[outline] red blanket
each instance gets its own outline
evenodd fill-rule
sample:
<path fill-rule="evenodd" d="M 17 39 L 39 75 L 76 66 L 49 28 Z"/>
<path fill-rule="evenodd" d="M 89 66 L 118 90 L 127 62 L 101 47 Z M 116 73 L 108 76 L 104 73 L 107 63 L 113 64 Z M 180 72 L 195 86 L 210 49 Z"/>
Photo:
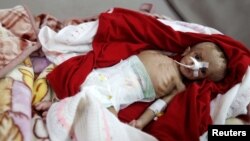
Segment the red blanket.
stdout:
<path fill-rule="evenodd" d="M 199 136 L 207 130 L 208 125 L 213 123 L 209 114 L 210 108 L 209 102 L 216 94 L 225 92 L 230 88 L 241 80 L 250 62 L 250 52 L 239 42 L 225 35 L 208 35 L 193 33 L 187 33 L 176 31 L 153 18 L 128 9 L 115 8 L 112 13 L 102 13 L 99 18 L 99 25 L 98 30 L 93 42 L 93 50 L 86 55 L 72 58 L 62 64 L 52 71 L 47 77 L 50 84 L 55 91 L 58 97 L 62 98 L 76 94 L 79 90 L 79 86 L 83 83 L 86 77 L 93 68 L 107 67 L 115 64 L 133 54 L 136 54 L 142 50 L 149 49 L 157 49 L 180 53 L 187 47 L 200 42 L 209 41 L 213 42 L 221 46 L 228 59 L 228 72 L 226 78 L 217 84 L 207 80 L 188 84 L 186 91 L 179 94 L 169 103 L 164 115 L 160 117 L 157 121 L 154 121 L 145 128 L 145 131 L 153 135 L 162 141 L 188 140 L 193 141 L 199 140 Z M 136 103 L 119 113 L 119 118 L 125 122 L 138 117 L 148 105 L 144 103 Z"/>

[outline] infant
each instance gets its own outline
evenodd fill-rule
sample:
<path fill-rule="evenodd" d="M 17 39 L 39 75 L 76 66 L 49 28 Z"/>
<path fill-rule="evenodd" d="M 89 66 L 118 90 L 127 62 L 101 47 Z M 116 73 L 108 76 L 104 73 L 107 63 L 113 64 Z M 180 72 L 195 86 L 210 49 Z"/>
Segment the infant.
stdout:
<path fill-rule="evenodd" d="M 219 81 L 224 78 L 226 70 L 227 61 L 224 54 L 216 44 L 209 42 L 202 42 L 186 49 L 182 55 L 182 59 L 178 62 L 169 57 L 163 51 L 150 50 L 146 50 L 130 57 L 113 66 L 105 68 L 96 69 L 91 72 L 81 86 L 81 91 L 87 88 L 93 88 L 93 91 L 96 91 L 95 96 L 98 101 L 116 115 L 122 109 L 137 101 L 150 102 L 157 100 L 136 120 L 131 121 L 130 125 L 142 130 L 146 125 L 162 112 L 166 107 L 168 102 L 178 93 L 185 90 L 185 86 L 183 82 L 183 78 L 191 80 L 209 79 L 213 81 Z M 48 102 L 41 102 L 36 105 L 35 109 L 42 112 L 43 119 L 45 118 L 50 106 L 54 103 Z"/>

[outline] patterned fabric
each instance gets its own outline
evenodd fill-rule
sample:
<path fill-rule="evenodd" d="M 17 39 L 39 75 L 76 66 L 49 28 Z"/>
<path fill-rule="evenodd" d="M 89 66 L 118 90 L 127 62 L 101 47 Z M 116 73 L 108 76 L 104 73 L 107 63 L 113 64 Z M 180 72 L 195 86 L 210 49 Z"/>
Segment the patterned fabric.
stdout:
<path fill-rule="evenodd" d="M 0 140 L 32 141 L 41 140 L 49 140 L 48 134 L 44 122 L 41 117 L 41 115 L 32 109 L 32 105 L 44 100 L 51 100 L 56 99 L 53 92 L 46 81 L 46 75 L 56 67 L 46 59 L 40 47 L 37 36 L 37 33 L 40 28 L 44 26 L 48 26 L 55 31 L 58 31 L 66 25 L 77 24 L 95 20 L 97 16 L 86 18 L 70 19 L 62 21 L 50 15 L 42 13 L 33 17 L 29 10 L 23 6 L 19 5 L 12 8 L 4 9 L 0 9 L 0 98 Z"/>
<path fill-rule="evenodd" d="M 14 69 L 15 66 L 25 60 L 25 58 L 29 56 L 33 51 L 39 48 L 39 46 L 36 42 L 35 40 L 37 39 L 36 32 L 33 26 L 27 11 L 26 11 L 24 7 L 20 6 L 16 6 L 16 7 L 9 9 L 4 9 L 0 10 L 0 34 L 0 62 L 2 62 L 0 65 L 0 78 L 7 74 L 10 70 Z"/>
<path fill-rule="evenodd" d="M 18 6 L 8 9 L 0 9 L 0 81 L 0 129 L 1 127 L 0 136 L 0 140 L 9 140 L 24 141 L 48 139 L 48 135 L 41 117 L 36 113 L 32 111 L 32 105 L 42 100 L 50 100 L 52 94 L 46 81 L 45 77 L 51 70 L 55 66 L 51 65 L 47 67 L 49 64 L 43 56 L 43 53 L 39 52 L 40 51 L 34 52 L 39 48 L 39 44 L 37 41 L 37 34 L 32 23 L 31 18 L 27 10 L 22 6 Z M 53 27 L 60 27 L 60 22 L 47 22 L 48 20 L 42 20 L 42 17 L 51 17 L 52 16 L 47 15 L 45 16 L 36 16 L 37 25 L 45 24 L 57 29 Z M 30 56 L 42 57 L 38 60 L 34 57 L 37 60 L 32 62 Z M 34 73 L 34 69 L 38 68 L 41 70 L 36 74 Z M 52 18 L 47 18 L 50 21 L 58 21 Z M 58 26 L 53 26 L 54 23 Z M 47 62 L 46 64 L 40 62 Z"/>
<path fill-rule="evenodd" d="M 18 37 L 29 40 L 34 41 L 36 40 L 36 34 L 34 30 L 28 13 L 23 6 L 16 6 L 16 7 L 8 9 L 1 9 L 0 12 L 0 19 L 1 23 L 5 28 L 9 29 L 12 33 Z"/>
<path fill-rule="evenodd" d="M 34 76 L 31 63 L 28 57 L 24 62 L 16 67 L 9 75 L 4 78 L 0 79 L 0 98 L 1 96 L 0 105 L 0 129 L 1 127 L 0 136 L 0 140 L 17 140 L 30 141 L 32 136 L 31 123 L 31 111 L 32 89 L 32 83 L 33 83 L 32 79 Z"/>

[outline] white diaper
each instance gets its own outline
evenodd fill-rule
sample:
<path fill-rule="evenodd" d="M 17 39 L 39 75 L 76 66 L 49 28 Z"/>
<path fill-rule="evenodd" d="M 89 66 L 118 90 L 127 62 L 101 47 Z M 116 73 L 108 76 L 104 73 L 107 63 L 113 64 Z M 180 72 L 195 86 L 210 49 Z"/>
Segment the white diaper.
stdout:
<path fill-rule="evenodd" d="M 137 56 L 132 56 L 127 59 L 123 60 L 119 63 L 111 67 L 98 69 L 94 70 L 90 73 L 86 79 L 86 81 L 82 84 L 81 89 L 92 89 L 95 93 L 95 97 L 106 107 L 114 106 L 117 112 L 118 111 L 137 101 L 151 101 L 155 99 L 155 92 L 152 83 L 148 74 L 144 66 Z"/>

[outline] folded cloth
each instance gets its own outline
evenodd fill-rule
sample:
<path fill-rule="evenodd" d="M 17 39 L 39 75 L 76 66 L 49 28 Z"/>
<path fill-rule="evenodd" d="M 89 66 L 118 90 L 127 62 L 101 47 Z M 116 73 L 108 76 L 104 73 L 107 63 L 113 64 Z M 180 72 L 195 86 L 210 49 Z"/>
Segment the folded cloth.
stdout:
<path fill-rule="evenodd" d="M 92 50 L 92 44 L 93 38 L 96 33 L 98 23 L 97 21 L 94 21 L 90 22 L 84 23 L 77 25 L 69 25 L 61 29 L 58 33 L 54 31 L 49 27 L 47 26 L 42 27 L 40 31 L 38 36 L 40 41 L 42 45 L 42 49 L 46 56 L 48 60 L 52 62 L 57 65 L 70 58 L 79 55 L 83 55 Z"/>
<path fill-rule="evenodd" d="M 244 45 L 228 36 L 219 34 L 206 35 L 204 34 L 176 31 L 153 18 L 134 11 L 118 8 L 114 8 L 112 13 L 102 13 L 99 18 L 99 24 L 98 29 L 93 41 L 93 50 L 85 55 L 72 58 L 60 65 L 47 76 L 49 82 L 59 98 L 63 98 L 74 95 L 80 90 L 80 86 L 84 81 L 86 77 L 93 68 L 97 68 L 111 66 L 117 63 L 121 60 L 138 53 L 142 50 L 149 49 L 153 49 L 164 50 L 177 53 L 180 53 L 184 51 L 186 47 L 202 42 L 208 41 L 216 43 L 225 53 L 228 60 L 228 69 L 226 77 L 221 82 L 215 83 L 208 80 L 205 80 L 200 83 L 195 83 L 189 84 L 185 92 L 183 92 L 175 97 L 168 106 L 164 115 L 155 122 L 148 126 L 145 130 L 159 139 L 171 141 L 178 140 L 190 140 L 195 141 L 199 140 L 199 136 L 204 133 L 212 122 L 210 115 L 210 100 L 214 98 L 218 93 L 224 93 L 234 85 L 240 82 L 250 63 L 250 52 Z M 125 121 L 129 121 L 138 117 L 141 113 L 141 111 L 127 108 L 119 115 Z"/>
<path fill-rule="evenodd" d="M 54 141 L 80 140 L 93 141 L 128 141 L 134 140 L 139 141 L 157 141 L 157 139 L 152 136 L 141 131 L 135 128 L 121 122 L 98 101 L 94 96 L 96 91 L 92 90 L 93 87 L 85 87 L 81 92 L 74 96 L 65 99 L 52 105 L 48 112 L 47 119 L 47 126 L 49 135 L 51 140 Z"/>

